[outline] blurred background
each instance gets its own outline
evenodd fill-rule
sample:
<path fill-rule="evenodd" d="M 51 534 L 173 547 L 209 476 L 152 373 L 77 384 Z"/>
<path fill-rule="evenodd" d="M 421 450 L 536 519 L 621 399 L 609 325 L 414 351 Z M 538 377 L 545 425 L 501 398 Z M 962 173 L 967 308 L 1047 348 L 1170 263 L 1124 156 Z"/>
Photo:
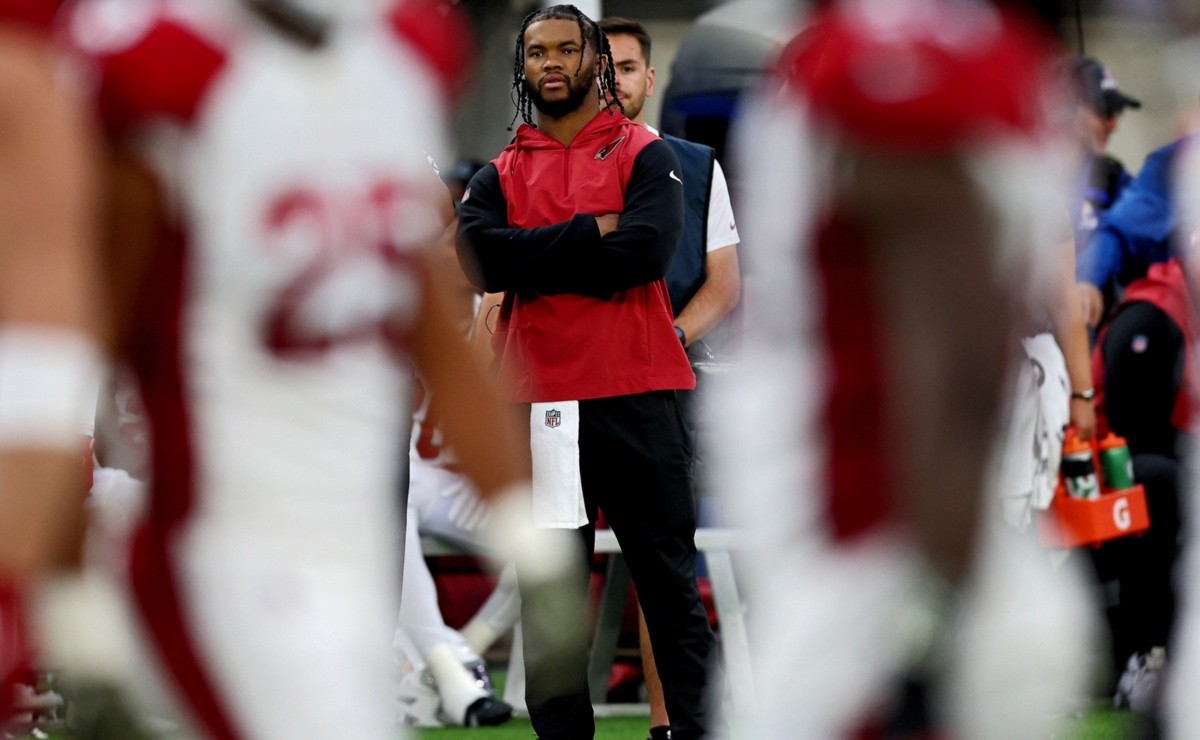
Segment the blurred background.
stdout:
<path fill-rule="evenodd" d="M 657 69 L 657 89 L 647 103 L 647 121 L 674 134 L 714 146 L 723 153 L 725 125 L 742 85 L 752 83 L 773 51 L 795 30 L 795 18 L 806 3 L 791 0 L 590 0 L 577 5 L 595 18 L 615 14 L 644 22 L 654 41 L 652 65 Z M 1072 51 L 1080 50 L 1080 35 L 1074 14 L 1080 14 L 1084 51 L 1101 60 L 1115 73 L 1122 90 L 1142 100 L 1144 109 L 1126 113 L 1112 143 L 1111 152 L 1135 172 L 1146 154 L 1177 136 L 1185 110 L 1200 107 L 1200 54 L 1179 41 L 1199 16 L 1196 0 L 1077 0 L 1064 0 L 1069 14 L 1062 32 Z M 515 34 L 524 15 L 541 3 L 524 0 L 464 0 L 463 6 L 473 15 L 481 40 L 477 76 L 461 110 L 457 129 L 459 153 L 466 158 L 488 161 L 512 138 L 507 128 L 514 112 L 508 96 L 512 73 Z M 1197 71 L 1191 74 L 1174 72 L 1179 66 Z"/>

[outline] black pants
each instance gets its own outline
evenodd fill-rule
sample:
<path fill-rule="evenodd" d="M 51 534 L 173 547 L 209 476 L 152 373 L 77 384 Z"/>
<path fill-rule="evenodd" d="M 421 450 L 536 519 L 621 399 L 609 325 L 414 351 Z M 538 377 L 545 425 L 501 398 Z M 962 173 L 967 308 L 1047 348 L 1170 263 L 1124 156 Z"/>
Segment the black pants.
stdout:
<path fill-rule="evenodd" d="M 1180 467 L 1177 448 L 1179 435 L 1171 419 L 1183 373 L 1184 341 L 1180 328 L 1162 311 L 1150 303 L 1136 302 L 1122 306 L 1110 324 L 1101 347 L 1105 368 L 1105 411 L 1112 431 L 1127 439 L 1132 454 L 1135 480 L 1145 486 L 1151 524 L 1150 530 L 1139 536 L 1121 538 L 1107 543 L 1092 553 L 1099 582 L 1104 586 L 1116 674 L 1121 675 L 1129 655 L 1169 643 L 1175 615 L 1174 568 L 1180 553 Z"/>
<path fill-rule="evenodd" d="M 1146 454 L 1133 456 L 1134 477 L 1145 489 L 1152 528 L 1138 536 L 1120 538 L 1106 543 L 1091 553 L 1098 578 L 1104 589 L 1107 602 L 1105 611 L 1112 641 L 1114 668 L 1119 676 L 1131 654 L 1148 652 L 1151 647 L 1168 645 L 1175 620 L 1176 600 L 1173 577 L 1175 565 L 1179 556 L 1180 513 L 1179 509 L 1180 483 L 1179 462 L 1162 456 Z"/>
<path fill-rule="evenodd" d="M 1135 302 L 1121 308 L 1106 332 L 1101 349 L 1105 370 L 1105 409 L 1111 429 L 1128 440 L 1132 454 L 1153 454 L 1178 459 L 1177 431 L 1171 422 L 1178 389 L 1183 381 L 1185 349 L 1182 331 L 1166 313 L 1149 303 Z"/>
<path fill-rule="evenodd" d="M 645 615 L 675 737 L 701 737 L 707 732 L 710 713 L 709 675 L 714 654 L 714 639 L 701 601 L 695 575 L 695 544 L 696 514 L 691 481 L 691 451 L 674 392 L 665 391 L 580 402 L 580 444 L 582 484 L 589 518 L 593 524 L 599 507 L 620 544 Z M 578 651 L 583 661 L 549 681 L 536 674 L 538 634 L 526 634 L 527 705 L 536 735 L 547 740 L 593 738 L 595 727 L 587 682 L 586 650 Z M 580 529 L 589 563 L 594 547 L 594 524 Z M 543 696 L 532 687 L 555 686 Z M 580 604 L 579 619 L 586 619 L 586 604 Z"/>

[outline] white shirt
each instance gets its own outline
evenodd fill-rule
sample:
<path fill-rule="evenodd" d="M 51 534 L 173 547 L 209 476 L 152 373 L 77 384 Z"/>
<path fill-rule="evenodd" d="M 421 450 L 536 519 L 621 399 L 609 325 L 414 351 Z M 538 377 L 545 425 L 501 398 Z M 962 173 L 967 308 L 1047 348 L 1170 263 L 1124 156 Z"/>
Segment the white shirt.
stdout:
<path fill-rule="evenodd" d="M 740 241 L 732 208 L 728 185 L 719 161 L 714 160 L 714 166 L 710 186 L 706 241 L 706 252 L 710 253 L 726 247 L 737 245 Z M 656 135 L 661 136 L 660 132 L 649 124 L 644 124 L 647 129 Z"/>

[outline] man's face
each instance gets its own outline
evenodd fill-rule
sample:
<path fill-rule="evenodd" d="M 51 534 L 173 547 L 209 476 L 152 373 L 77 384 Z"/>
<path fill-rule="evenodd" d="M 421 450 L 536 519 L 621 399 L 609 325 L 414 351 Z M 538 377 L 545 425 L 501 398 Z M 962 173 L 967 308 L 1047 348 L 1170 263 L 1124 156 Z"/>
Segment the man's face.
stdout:
<path fill-rule="evenodd" d="M 1101 115 L 1086 104 L 1077 104 L 1076 122 L 1077 132 L 1080 140 L 1088 152 L 1095 155 L 1100 155 L 1106 152 L 1112 135 L 1115 131 L 1119 120 L 1119 113 L 1108 115 Z"/>
<path fill-rule="evenodd" d="M 534 105 L 543 114 L 553 118 L 561 118 L 579 109 L 589 97 L 596 95 L 596 53 L 591 44 L 583 46 L 578 23 L 574 20 L 548 19 L 533 23 L 526 30 L 524 38 L 524 83 Z"/>
<path fill-rule="evenodd" d="M 627 117 L 639 123 L 643 123 L 642 116 L 646 98 L 653 94 L 655 69 L 649 67 L 636 38 L 626 34 L 611 34 L 608 38 L 615 64 L 618 96 Z"/>

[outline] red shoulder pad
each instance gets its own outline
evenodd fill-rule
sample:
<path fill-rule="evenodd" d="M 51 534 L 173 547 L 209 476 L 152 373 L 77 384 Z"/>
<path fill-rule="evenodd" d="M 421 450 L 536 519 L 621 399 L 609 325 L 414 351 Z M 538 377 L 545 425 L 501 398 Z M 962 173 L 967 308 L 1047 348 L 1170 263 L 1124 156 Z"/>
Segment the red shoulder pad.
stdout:
<path fill-rule="evenodd" d="M 148 119 L 166 119 L 189 124 L 212 85 L 226 65 L 227 55 L 215 43 L 180 21 L 161 15 L 143 15 L 120 20 L 98 14 L 92 18 L 80 11 L 71 18 L 69 31 L 71 44 L 94 73 L 94 102 L 109 131 L 119 132 Z"/>
<path fill-rule="evenodd" d="M 60 0 L 0 0 L 0 24 L 13 24 L 43 32 L 48 34 L 53 26 L 60 7 Z"/>
<path fill-rule="evenodd" d="M 406 0 L 397 5 L 390 16 L 392 30 L 401 41 L 415 50 L 437 76 L 447 93 L 447 97 L 453 97 L 464 89 L 468 83 L 474 57 L 475 42 L 470 24 L 464 13 L 454 4 L 446 0 Z"/>
<path fill-rule="evenodd" d="M 981 5 L 962 10 L 969 4 L 910 3 L 910 17 L 898 16 L 881 25 L 879 20 L 836 5 L 822 14 L 785 49 L 781 72 L 785 80 L 802 94 L 816 119 L 826 121 L 845 137 L 863 144 L 907 151 L 943 151 L 996 131 L 1031 132 L 1043 126 L 1043 107 L 1050 48 L 1040 33 L 1019 19 Z"/>

